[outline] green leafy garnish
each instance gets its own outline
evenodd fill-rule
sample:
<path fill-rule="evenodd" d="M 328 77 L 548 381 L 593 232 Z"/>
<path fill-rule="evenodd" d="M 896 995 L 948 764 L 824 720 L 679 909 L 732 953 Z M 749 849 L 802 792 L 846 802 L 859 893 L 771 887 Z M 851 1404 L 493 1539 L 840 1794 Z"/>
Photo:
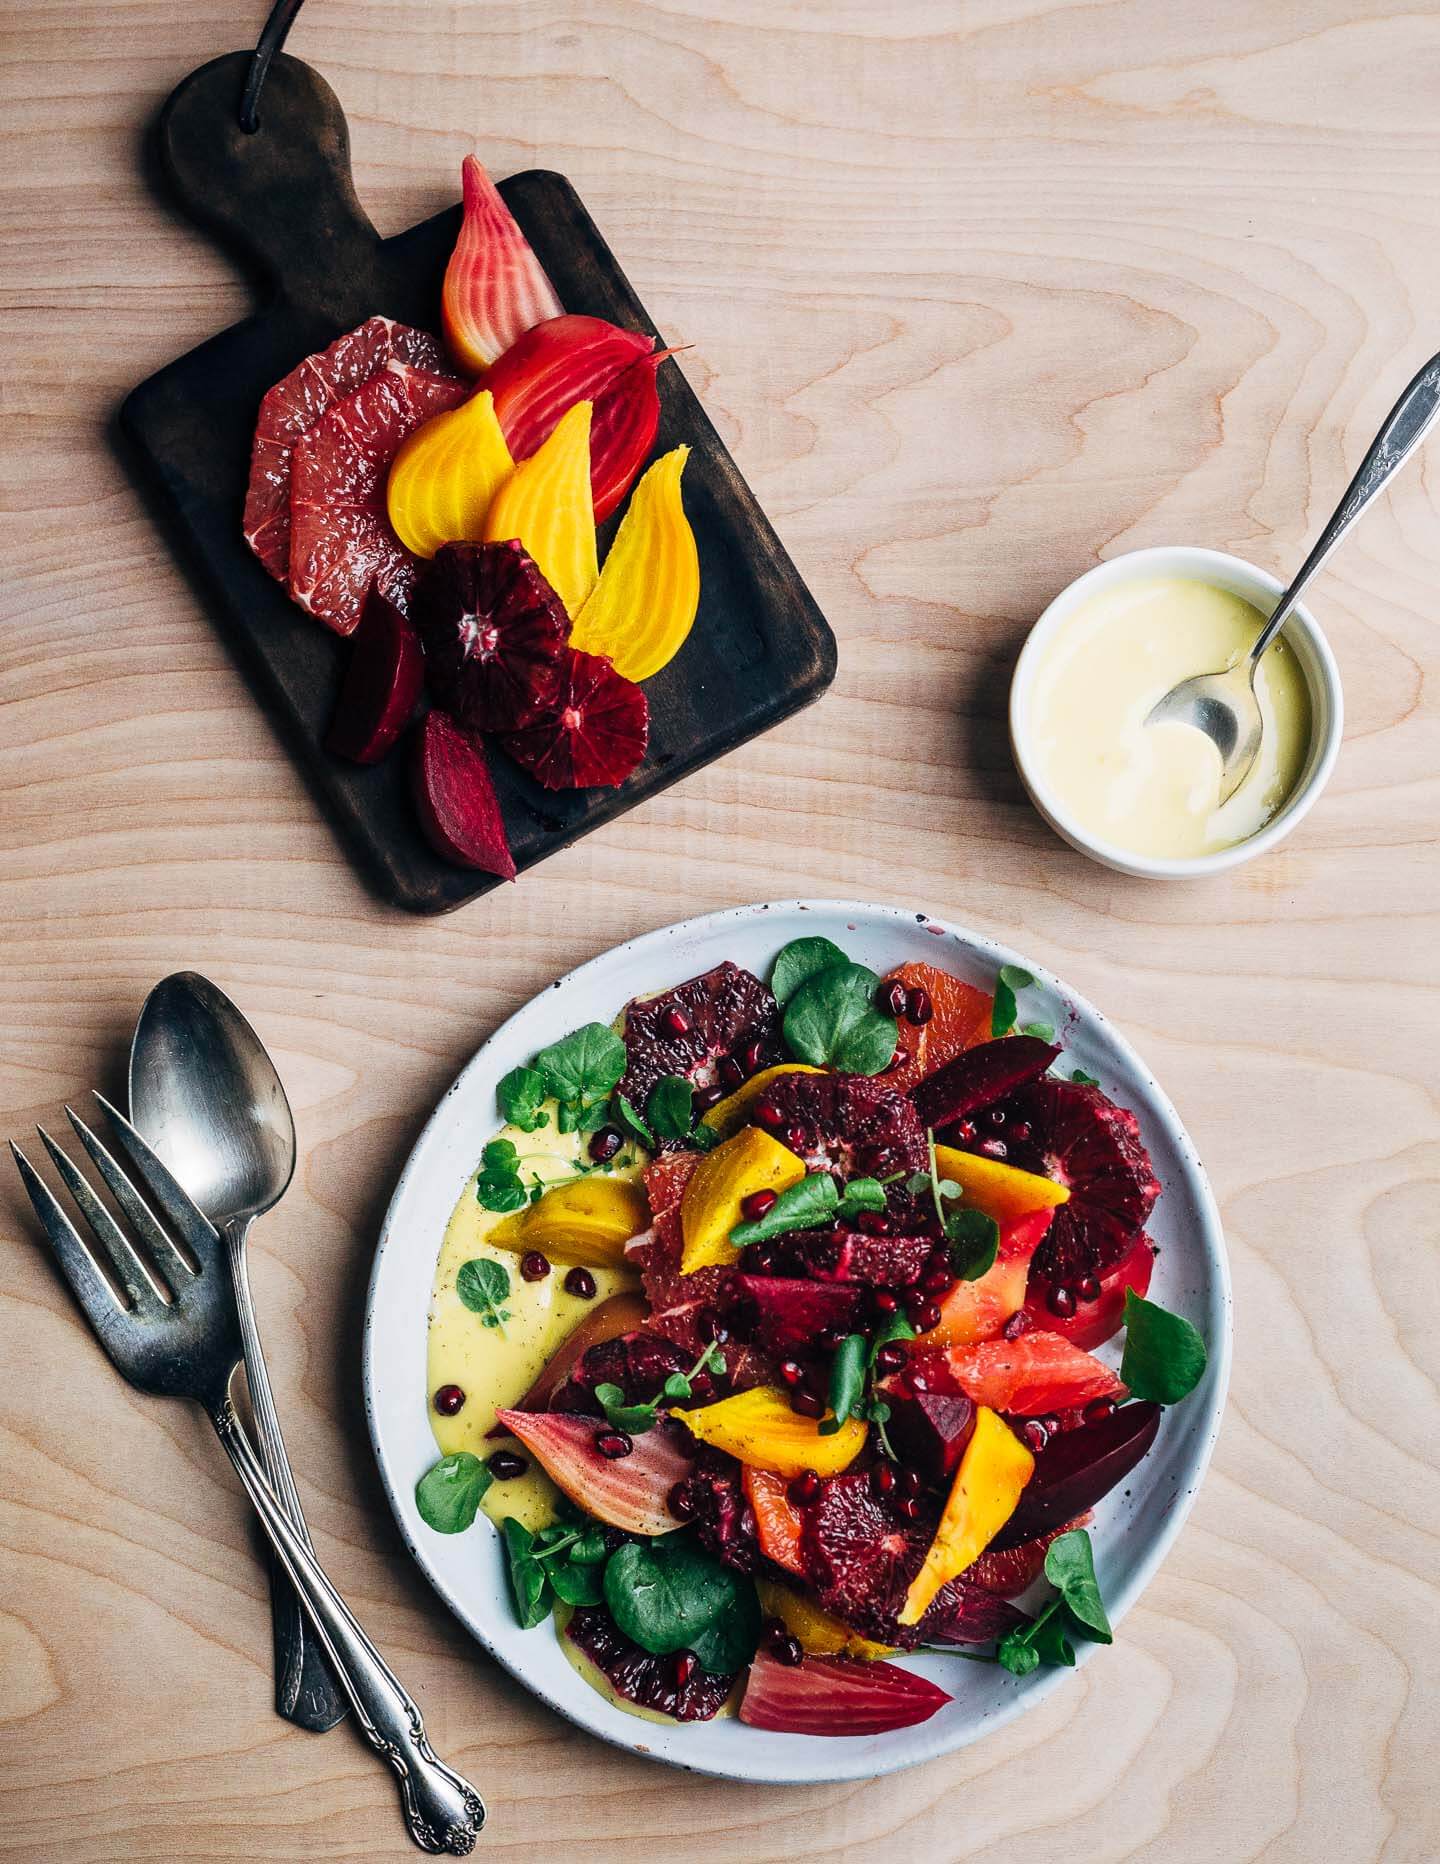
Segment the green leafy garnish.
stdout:
<path fill-rule="evenodd" d="M 1183 1399 L 1199 1384 L 1207 1366 L 1207 1351 L 1202 1337 L 1189 1321 L 1137 1295 L 1133 1289 L 1127 1289 L 1124 1316 L 1126 1334 L 1120 1376 L 1134 1399 L 1168 1405 Z"/>
<path fill-rule="evenodd" d="M 534 1555 L 534 1535 L 521 1522 L 508 1516 L 502 1524 L 502 1535 L 507 1559 L 509 1579 L 518 1619 L 523 1629 L 535 1628 L 548 1614 L 552 1603 L 544 1567 Z"/>
<path fill-rule="evenodd" d="M 850 1180 L 846 1185 L 841 1200 L 840 1214 L 848 1218 L 864 1212 L 883 1212 L 886 1207 L 885 1183 L 872 1177 L 861 1177 Z"/>
<path fill-rule="evenodd" d="M 655 1136 L 637 1109 L 625 1094 L 616 1094 L 614 1109 L 616 1120 L 632 1137 L 648 1149 L 655 1149 Z"/>
<path fill-rule="evenodd" d="M 720 1143 L 720 1133 L 700 1120 L 695 1126 L 689 1137 L 689 1142 L 692 1147 L 703 1152 L 708 1152 Z"/>
<path fill-rule="evenodd" d="M 493 1140 L 483 1148 L 476 1186 L 476 1198 L 484 1209 L 503 1214 L 513 1212 L 523 1207 L 527 1201 L 527 1193 L 520 1175 L 518 1153 L 513 1143 L 507 1140 Z"/>
<path fill-rule="evenodd" d="M 692 1381 L 704 1371 L 723 1374 L 725 1370 L 724 1357 L 719 1345 L 707 1345 L 687 1373 L 673 1373 L 668 1376 L 658 1397 L 647 1402 L 629 1404 L 622 1388 L 608 1381 L 597 1384 L 593 1392 L 612 1428 L 632 1435 L 643 1434 L 653 1427 L 664 1403 L 687 1403 L 693 1396 Z"/>
<path fill-rule="evenodd" d="M 627 1059 L 624 1043 L 609 1027 L 592 1022 L 539 1052 L 533 1067 L 542 1075 L 547 1092 L 559 1102 L 558 1125 L 561 1132 L 592 1131 L 605 1121 L 609 1098 L 624 1073 Z"/>
<path fill-rule="evenodd" d="M 472 1525 L 480 1504 L 493 1479 L 487 1465 L 470 1452 L 456 1452 L 441 1458 L 429 1468 L 416 1484 L 415 1495 L 417 1509 L 423 1521 L 435 1531 L 447 1534 L 461 1532 Z"/>
<path fill-rule="evenodd" d="M 895 1018 L 876 1007 L 874 999 L 880 980 L 872 970 L 846 960 L 810 974 L 795 990 L 785 1012 L 783 1030 L 786 1042 L 797 1059 L 817 1067 L 828 1067 L 842 1072 L 872 1076 L 881 1072 L 893 1058 L 898 1034 Z"/>
<path fill-rule="evenodd" d="M 511 1295 L 511 1281 L 509 1273 L 503 1265 L 489 1258 L 474 1258 L 464 1263 L 458 1272 L 456 1282 L 457 1293 L 465 1308 L 480 1315 L 483 1325 L 504 1331 L 504 1322 L 511 1317 L 509 1311 L 502 1305 Z"/>
<path fill-rule="evenodd" d="M 1048 1044 L 1054 1044 L 1056 1033 L 1054 1025 L 1043 1022 L 1032 1022 L 1022 1026 L 1020 1033 L 1029 1036 L 1036 1038 Z"/>
<path fill-rule="evenodd" d="M 999 968 L 992 1011 L 991 1037 L 1003 1036 L 1014 1028 L 1017 1014 L 1016 992 L 1033 986 L 1035 980 L 1032 974 L 1020 967 L 1006 964 Z"/>
<path fill-rule="evenodd" d="M 704 1669 L 718 1675 L 732 1675 L 753 1657 L 759 1641 L 761 1614 L 753 1584 L 678 1535 L 647 1543 L 628 1542 L 615 1551 L 604 1569 L 604 1600 L 620 1631 L 650 1653 L 661 1655 L 692 1649 Z"/>
<path fill-rule="evenodd" d="M 1041 1663 L 1071 1667 L 1076 1662 L 1072 1636 L 1078 1634 L 1108 1645 L 1114 1639 L 1095 1575 L 1092 1546 L 1088 1532 L 1078 1528 L 1059 1536 L 1047 1549 L 1044 1571 L 1058 1593 L 1030 1624 L 1009 1631 L 998 1643 L 995 1659 L 1012 1674 L 1022 1676 L 1032 1673 Z"/>
<path fill-rule="evenodd" d="M 1071 1075 L 1071 1080 L 1077 1084 L 1093 1086 L 1100 1086 L 1098 1078 L 1081 1069 L 1076 1068 Z"/>
<path fill-rule="evenodd" d="M 556 1523 L 534 1534 L 514 1517 L 509 1517 L 501 1524 L 512 1594 L 521 1628 L 532 1629 L 550 1613 L 556 1598 L 569 1605 L 599 1605 L 604 1597 L 602 1564 L 608 1551 L 603 1536 L 597 1528 Z"/>
<path fill-rule="evenodd" d="M 894 1314 L 890 1315 L 874 1335 L 869 1352 L 869 1366 L 873 1369 L 876 1357 L 881 1347 L 895 1340 L 908 1340 L 916 1337 L 914 1327 L 903 1312 L 897 1310 Z"/>
<path fill-rule="evenodd" d="M 945 1221 L 951 1266 L 959 1280 L 971 1281 L 981 1279 L 993 1266 L 997 1257 L 1001 1231 L 995 1219 L 975 1208 L 966 1207 L 949 1214 Z"/>
<path fill-rule="evenodd" d="M 771 989 L 778 1005 L 783 1007 L 798 988 L 811 977 L 826 969 L 849 962 L 846 954 L 830 940 L 818 935 L 790 941 L 779 953 L 772 968 Z"/>
<path fill-rule="evenodd" d="M 812 1173 L 778 1194 L 776 1201 L 762 1217 L 741 1223 L 731 1231 L 730 1241 L 738 1248 L 798 1230 L 820 1227 L 836 1215 L 840 1199 L 832 1177 L 827 1173 Z"/>
<path fill-rule="evenodd" d="M 693 1090 L 690 1082 L 682 1076 L 669 1075 L 662 1078 L 651 1091 L 646 1104 L 646 1120 L 657 1138 L 679 1140 L 687 1137 L 693 1123 Z"/>
<path fill-rule="evenodd" d="M 869 1362 L 869 1343 L 863 1334 L 853 1333 L 844 1338 L 835 1352 L 831 1363 L 828 1398 L 831 1415 L 818 1425 L 820 1435 L 834 1435 L 860 1406 Z"/>
<path fill-rule="evenodd" d="M 503 1121 L 529 1133 L 548 1125 L 550 1116 L 542 1110 L 546 1092 L 544 1076 L 537 1067 L 518 1066 L 501 1079 L 497 1087 L 497 1101 Z"/>

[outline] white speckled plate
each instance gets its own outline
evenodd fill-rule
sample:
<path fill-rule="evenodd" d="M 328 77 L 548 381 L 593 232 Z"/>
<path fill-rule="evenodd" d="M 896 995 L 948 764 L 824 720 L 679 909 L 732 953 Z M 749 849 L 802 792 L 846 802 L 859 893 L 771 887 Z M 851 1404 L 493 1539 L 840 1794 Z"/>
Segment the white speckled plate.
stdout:
<path fill-rule="evenodd" d="M 402 1173 L 383 1226 L 369 1290 L 364 1358 L 367 1411 L 381 1473 L 404 1538 L 426 1575 L 462 1623 L 521 1681 L 560 1713 L 619 1747 L 711 1774 L 766 1783 L 803 1783 L 871 1777 L 954 1750 L 1014 1718 L 1067 1681 L 1068 1671 L 1042 1670 L 1025 1679 L 938 1653 L 906 1660 L 950 1692 L 954 1701 L 923 1725 L 884 1735 L 830 1739 L 760 1732 L 731 1719 L 667 1728 L 626 1715 L 589 1688 L 567 1661 L 550 1627 L 519 1630 L 510 1603 L 498 1535 L 483 1516 L 464 1535 L 439 1536 L 421 1522 L 412 1497 L 416 1481 L 438 1454 L 426 1411 L 426 1324 L 433 1271 L 445 1226 L 487 1135 L 499 1124 L 494 1085 L 510 1068 L 588 1020 L 609 1021 L 632 996 L 670 987 L 728 958 L 765 976 L 778 948 L 796 936 L 821 933 L 879 972 L 910 960 L 934 962 L 988 989 L 1001 962 L 1022 965 L 1038 979 L 1022 1004 L 1025 1017 L 1052 1021 L 1065 1037 L 1067 1060 L 1096 1076 L 1106 1091 L 1136 1113 L 1163 1189 L 1149 1231 L 1161 1248 L 1150 1296 L 1194 1321 L 1211 1349 L 1208 1373 L 1197 1391 L 1165 1416 L 1156 1445 L 1127 1485 L 1100 1504 L 1094 1531 L 1099 1575 L 1113 1622 L 1121 1622 L 1178 1534 L 1212 1453 L 1229 1376 L 1232 1299 L 1220 1222 L 1203 1169 L 1178 1116 L 1139 1057 L 1099 1013 L 1023 955 L 930 917 L 883 906 L 817 901 L 748 906 L 714 913 L 641 936 L 578 968 L 523 1006 L 475 1055 L 436 1109 Z M 1085 1644 L 1079 1661 L 1106 1661 L 1102 1647 Z"/>

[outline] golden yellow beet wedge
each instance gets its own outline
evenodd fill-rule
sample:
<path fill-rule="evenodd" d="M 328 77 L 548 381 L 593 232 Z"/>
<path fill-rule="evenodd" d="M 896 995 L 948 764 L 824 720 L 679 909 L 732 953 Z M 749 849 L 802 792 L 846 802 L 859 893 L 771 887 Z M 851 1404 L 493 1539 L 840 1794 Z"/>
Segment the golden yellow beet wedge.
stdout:
<path fill-rule="evenodd" d="M 898 1623 L 916 1625 L 942 1587 L 969 1567 L 1010 1518 L 1034 1469 L 1034 1457 L 993 1409 L 978 1406 L 974 1432 L 958 1467 L 942 1517 L 921 1568 L 909 1587 Z"/>
<path fill-rule="evenodd" d="M 779 1618 L 808 1655 L 843 1655 L 870 1661 L 881 1660 L 894 1654 L 894 1648 L 867 1639 L 802 1595 L 770 1579 L 757 1577 L 754 1584 L 765 1616 Z"/>
<path fill-rule="evenodd" d="M 814 1074 L 824 1070 L 805 1064 L 788 1063 L 774 1065 L 760 1070 L 727 1097 L 716 1104 L 704 1117 L 705 1124 L 724 1138 L 729 1138 L 750 1119 L 752 1109 L 766 1088 L 779 1077 L 796 1072 Z"/>
<path fill-rule="evenodd" d="M 680 1272 L 686 1275 L 706 1266 L 735 1264 L 736 1252 L 729 1235 L 743 1220 L 743 1201 L 758 1190 L 784 1191 L 806 1175 L 805 1163 L 793 1152 L 759 1128 L 747 1127 L 706 1155 L 696 1167 L 684 1191 L 680 1211 L 683 1244 Z"/>
<path fill-rule="evenodd" d="M 593 592 L 576 618 L 570 644 L 581 651 L 609 657 L 618 673 L 636 683 L 648 678 L 672 660 L 688 636 L 696 617 L 700 587 L 698 558 L 693 534 L 683 508 L 680 480 L 690 449 L 682 444 L 655 461 L 637 484 Z"/>
<path fill-rule="evenodd" d="M 586 602 L 598 579 L 598 562 L 590 472 L 590 433 L 592 404 L 586 400 L 571 407 L 534 454 L 520 463 L 492 498 L 484 527 L 484 542 L 520 541 L 574 619 Z"/>
<path fill-rule="evenodd" d="M 821 1435 L 816 1421 L 792 1412 L 786 1395 L 774 1387 L 756 1387 L 704 1407 L 671 1410 L 699 1440 L 723 1450 L 745 1464 L 791 1478 L 809 1469 L 822 1476 L 837 1475 L 847 1468 L 866 1444 L 867 1427 L 852 1416 L 832 1435 Z"/>
<path fill-rule="evenodd" d="M 636 1183 L 595 1175 L 563 1182 L 550 1188 L 538 1202 L 504 1219 L 487 1235 L 488 1242 L 521 1254 L 536 1249 L 554 1261 L 581 1266 L 614 1268 L 624 1266 L 624 1243 L 650 1226 L 650 1209 L 643 1188 Z"/>
<path fill-rule="evenodd" d="M 937 1144 L 935 1153 L 938 1175 L 959 1184 L 967 1202 L 1003 1226 L 1032 1211 L 1059 1206 L 1069 1201 L 1069 1189 L 1049 1178 L 1007 1164 Z"/>
<path fill-rule="evenodd" d="M 396 456 L 387 480 L 387 512 L 393 529 L 405 547 L 421 558 L 431 558 L 447 542 L 478 542 L 483 539 L 485 521 L 495 492 L 514 472 L 514 464 L 498 420 L 490 392 L 482 389 L 459 407 L 435 416 L 410 435 Z"/>

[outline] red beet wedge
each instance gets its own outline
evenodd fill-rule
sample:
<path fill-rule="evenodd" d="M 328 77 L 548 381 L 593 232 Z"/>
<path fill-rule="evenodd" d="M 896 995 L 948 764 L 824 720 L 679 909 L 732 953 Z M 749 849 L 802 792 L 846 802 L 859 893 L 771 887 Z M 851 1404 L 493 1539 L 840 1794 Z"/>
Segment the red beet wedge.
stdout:
<path fill-rule="evenodd" d="M 531 721 L 506 737 L 505 744 L 512 756 L 548 790 L 616 786 L 630 776 L 643 759 L 648 741 L 648 705 L 642 689 L 615 672 L 609 660 L 571 649 L 562 667 L 558 686 Z"/>
<path fill-rule="evenodd" d="M 444 545 L 418 576 L 412 613 L 424 647 L 427 673 L 436 700 L 466 725 L 478 730 L 510 731 L 534 718 L 555 695 L 565 659 L 570 623 L 562 602 L 518 541 L 485 544 L 461 543 Z"/>
<path fill-rule="evenodd" d="M 514 880 L 517 871 L 506 837 L 502 816 L 479 739 L 444 713 L 434 709 L 425 718 L 415 741 L 414 793 L 421 824 L 428 841 L 442 857 L 460 865 Z"/>
<path fill-rule="evenodd" d="M 1001 1038 L 967 1049 L 933 1074 L 918 1082 L 910 1097 L 923 1125 L 937 1130 L 990 1105 L 1047 1072 L 1059 1054 L 1059 1048 L 1032 1036 L 1021 1035 Z"/>
<path fill-rule="evenodd" d="M 794 1278 L 736 1275 L 730 1287 L 750 1322 L 754 1342 L 767 1353 L 782 1354 L 812 1345 L 817 1334 L 829 1328 L 848 1333 L 859 1316 L 862 1298 L 860 1289 L 837 1282 L 827 1283 Z"/>
<path fill-rule="evenodd" d="M 423 656 L 417 634 L 399 608 L 373 587 L 366 599 L 333 720 L 325 742 L 329 751 L 359 764 L 373 764 L 384 758 L 412 717 L 423 687 Z"/>
<path fill-rule="evenodd" d="M 952 1698 L 926 1679 L 890 1663 L 807 1656 L 799 1666 L 790 1666 L 762 1651 L 753 1662 L 738 1717 L 749 1725 L 773 1731 L 826 1736 L 856 1736 L 877 1734 L 925 1722 Z"/>

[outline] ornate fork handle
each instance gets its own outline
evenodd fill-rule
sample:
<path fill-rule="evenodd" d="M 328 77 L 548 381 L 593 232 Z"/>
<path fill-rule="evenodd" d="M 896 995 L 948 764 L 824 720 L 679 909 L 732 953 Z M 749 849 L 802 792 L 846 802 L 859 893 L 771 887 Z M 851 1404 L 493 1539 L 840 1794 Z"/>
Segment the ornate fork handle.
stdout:
<path fill-rule="evenodd" d="M 484 1805 L 473 1787 L 438 1758 L 427 1739 L 419 1709 L 394 1676 L 291 1523 L 269 1485 L 228 1398 L 209 1412 L 218 1433 L 345 1689 L 367 1739 L 397 1772 L 404 1821 L 414 1842 L 426 1852 L 463 1856 L 470 1854 L 485 1817 Z"/>

